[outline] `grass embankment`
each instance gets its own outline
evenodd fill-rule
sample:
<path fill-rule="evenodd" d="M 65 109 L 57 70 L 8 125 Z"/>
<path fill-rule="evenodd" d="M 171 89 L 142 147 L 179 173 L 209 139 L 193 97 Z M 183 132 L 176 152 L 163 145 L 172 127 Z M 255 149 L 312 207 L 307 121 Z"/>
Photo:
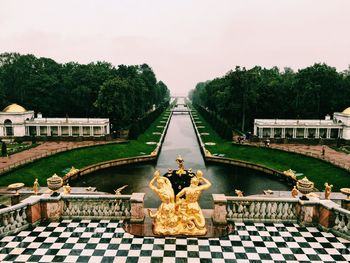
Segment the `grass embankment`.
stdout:
<path fill-rule="evenodd" d="M 129 142 L 123 143 L 103 145 L 78 149 L 60 153 L 46 158 L 44 158 L 0 176 L 0 185 L 6 186 L 12 183 L 22 182 L 27 186 L 31 186 L 37 177 L 40 185 L 46 185 L 46 179 L 56 173 L 61 176 L 65 175 L 63 171 L 64 170 L 73 166 L 78 169 L 92 164 L 117 159 L 144 155 L 148 155 L 155 149 L 156 145 L 149 145 L 145 142 L 158 142 L 161 135 L 152 133 L 154 132 L 162 132 L 164 128 L 159 128 L 156 126 L 165 126 L 164 119 L 162 118 L 170 116 L 168 112 L 163 112 L 149 128 L 136 140 L 130 140 Z"/>
<path fill-rule="evenodd" d="M 302 173 L 315 183 L 315 187 L 321 191 L 324 191 L 324 183 L 328 182 L 334 185 L 333 191 L 339 191 L 340 188 L 350 186 L 350 172 L 318 159 L 299 154 L 287 152 L 275 149 L 245 145 L 234 144 L 230 141 L 224 140 L 217 135 L 217 134 L 203 118 L 197 113 L 198 120 L 195 120 L 197 126 L 205 126 L 205 128 L 199 129 L 200 133 L 210 133 L 210 135 L 205 136 L 201 136 L 203 142 L 214 142 L 217 144 L 213 146 L 206 145 L 206 147 L 212 154 L 219 155 L 223 155 L 226 157 L 246 161 L 264 166 L 281 171 L 284 171 L 290 169 L 294 170 L 298 173 Z"/>

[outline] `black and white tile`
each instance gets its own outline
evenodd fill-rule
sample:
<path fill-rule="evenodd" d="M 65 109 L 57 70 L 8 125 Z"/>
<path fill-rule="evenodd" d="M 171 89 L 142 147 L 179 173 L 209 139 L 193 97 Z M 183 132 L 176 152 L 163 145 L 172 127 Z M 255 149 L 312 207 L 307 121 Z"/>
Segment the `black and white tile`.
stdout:
<path fill-rule="evenodd" d="M 314 227 L 302 227 L 297 224 L 236 223 L 236 230 L 227 237 L 206 239 L 200 238 L 174 238 L 134 237 L 123 230 L 121 221 L 117 222 L 106 220 L 97 221 L 87 220 L 63 220 L 62 222 L 56 223 L 41 224 L 33 229 L 21 232 L 16 235 L 10 235 L 0 239 L 0 262 L 119 262 L 136 262 L 145 263 L 150 262 L 183 263 L 190 262 L 197 263 L 215 262 L 219 263 L 230 262 L 350 262 L 350 244 L 347 240 L 336 237 L 331 233 L 323 232 Z"/>

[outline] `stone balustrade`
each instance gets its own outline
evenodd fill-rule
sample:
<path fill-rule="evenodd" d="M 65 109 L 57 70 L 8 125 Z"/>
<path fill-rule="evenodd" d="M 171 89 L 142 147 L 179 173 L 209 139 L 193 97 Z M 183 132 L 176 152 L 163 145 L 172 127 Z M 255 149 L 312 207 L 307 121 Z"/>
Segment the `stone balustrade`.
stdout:
<path fill-rule="evenodd" d="M 265 197 L 258 196 L 242 197 L 226 196 L 222 194 L 213 194 L 214 208 L 212 218 L 215 224 L 226 224 L 234 222 L 253 222 L 276 223 L 297 222 L 304 225 L 316 225 L 325 230 L 333 232 L 337 235 L 350 240 L 350 211 L 341 207 L 337 204 L 330 200 L 320 200 L 317 198 L 310 198 L 310 200 L 301 200 L 297 198 Z"/>
<path fill-rule="evenodd" d="M 86 196 L 76 195 L 68 195 L 62 197 L 63 205 L 62 218 L 97 219 L 119 219 L 117 220 L 130 219 L 131 217 L 131 195 L 122 195 L 118 196 L 108 195 L 100 195 L 96 196 L 90 195 Z"/>
<path fill-rule="evenodd" d="M 243 221 L 248 222 L 296 222 L 298 218 L 297 219 L 297 215 L 296 208 L 299 201 L 294 198 L 269 198 L 257 197 L 253 198 L 245 197 L 227 197 L 227 202 L 226 206 L 227 212 L 227 221 L 239 222 Z"/>
<path fill-rule="evenodd" d="M 29 223 L 27 219 L 27 215 L 26 211 L 27 207 L 27 204 L 21 204 L 23 203 L 6 208 L 0 210 L 0 237 L 5 236 L 12 233 L 18 232 L 24 229 L 29 226 Z"/>
<path fill-rule="evenodd" d="M 346 237 L 350 237 L 350 211 L 347 210 L 342 208 L 334 208 L 334 217 L 335 215 L 334 225 L 332 228 L 333 232 L 335 232 L 335 234 Z"/>

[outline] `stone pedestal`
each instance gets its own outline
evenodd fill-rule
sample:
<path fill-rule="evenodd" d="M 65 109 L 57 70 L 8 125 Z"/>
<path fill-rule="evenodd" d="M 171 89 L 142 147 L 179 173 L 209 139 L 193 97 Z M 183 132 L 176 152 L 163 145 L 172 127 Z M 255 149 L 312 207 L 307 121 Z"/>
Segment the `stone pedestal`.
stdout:
<path fill-rule="evenodd" d="M 61 200 L 61 195 L 53 197 L 51 197 L 47 195 L 47 199 L 46 196 L 43 196 L 43 197 L 41 205 L 41 209 L 43 218 L 48 220 L 51 221 L 59 221 L 60 218 L 62 214 L 63 208 L 63 203 Z"/>
<path fill-rule="evenodd" d="M 143 193 L 133 193 L 130 200 L 131 206 L 131 217 L 130 222 L 133 223 L 138 223 L 143 222 L 145 217 L 144 208 L 144 198 L 145 194 Z"/>
<path fill-rule="evenodd" d="M 334 223 L 334 214 L 332 210 L 336 207 L 338 207 L 338 205 L 332 201 L 330 200 L 322 200 L 320 201 L 319 214 L 319 219 L 318 221 L 319 225 L 320 225 L 325 228 L 328 229 L 332 227 Z"/>
<path fill-rule="evenodd" d="M 227 200 L 225 195 L 223 194 L 212 194 L 214 202 L 214 209 L 212 217 L 214 224 L 227 224 L 227 218 L 226 220 L 227 212 L 226 206 L 227 204 Z"/>
<path fill-rule="evenodd" d="M 41 209 L 40 196 L 32 196 L 26 199 L 28 204 L 28 205 L 26 213 L 27 213 L 27 218 L 28 222 L 32 224 L 37 222 L 41 220 Z"/>
<path fill-rule="evenodd" d="M 310 198 L 309 200 L 300 200 L 298 205 L 297 208 L 297 212 L 300 224 L 311 224 L 316 221 L 317 218 L 318 220 L 319 214 L 317 208 L 317 207 L 319 200 L 314 198 Z"/>

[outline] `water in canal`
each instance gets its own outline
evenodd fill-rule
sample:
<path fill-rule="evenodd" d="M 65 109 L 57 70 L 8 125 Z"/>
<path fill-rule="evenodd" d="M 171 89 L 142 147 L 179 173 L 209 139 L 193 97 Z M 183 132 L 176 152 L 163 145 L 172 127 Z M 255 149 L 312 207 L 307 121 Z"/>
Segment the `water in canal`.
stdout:
<path fill-rule="evenodd" d="M 287 190 L 291 188 L 284 182 L 270 175 L 266 175 L 260 172 L 244 168 L 220 165 L 205 165 L 189 115 L 177 115 L 173 114 L 172 118 L 156 165 L 152 164 L 131 165 L 111 168 L 98 171 L 84 177 L 72 183 L 73 186 L 92 186 L 96 187 L 98 191 L 113 193 L 115 189 L 124 185 L 129 185 L 123 192 L 125 194 L 130 194 L 134 192 L 145 192 L 145 207 L 158 207 L 160 203 L 157 195 L 149 189 L 148 185 L 153 176 L 154 170 L 159 169 L 163 175 L 169 168 L 176 169 L 178 164 L 174 161 L 179 153 L 185 161 L 185 169 L 192 168 L 194 171 L 199 169 L 203 171 L 206 178 L 212 182 L 212 187 L 202 193 L 200 204 L 202 208 L 213 208 L 212 193 L 222 193 L 228 195 L 234 195 L 234 189 L 238 189 L 243 190 L 245 195 L 258 194 L 267 189 L 278 190 Z"/>

